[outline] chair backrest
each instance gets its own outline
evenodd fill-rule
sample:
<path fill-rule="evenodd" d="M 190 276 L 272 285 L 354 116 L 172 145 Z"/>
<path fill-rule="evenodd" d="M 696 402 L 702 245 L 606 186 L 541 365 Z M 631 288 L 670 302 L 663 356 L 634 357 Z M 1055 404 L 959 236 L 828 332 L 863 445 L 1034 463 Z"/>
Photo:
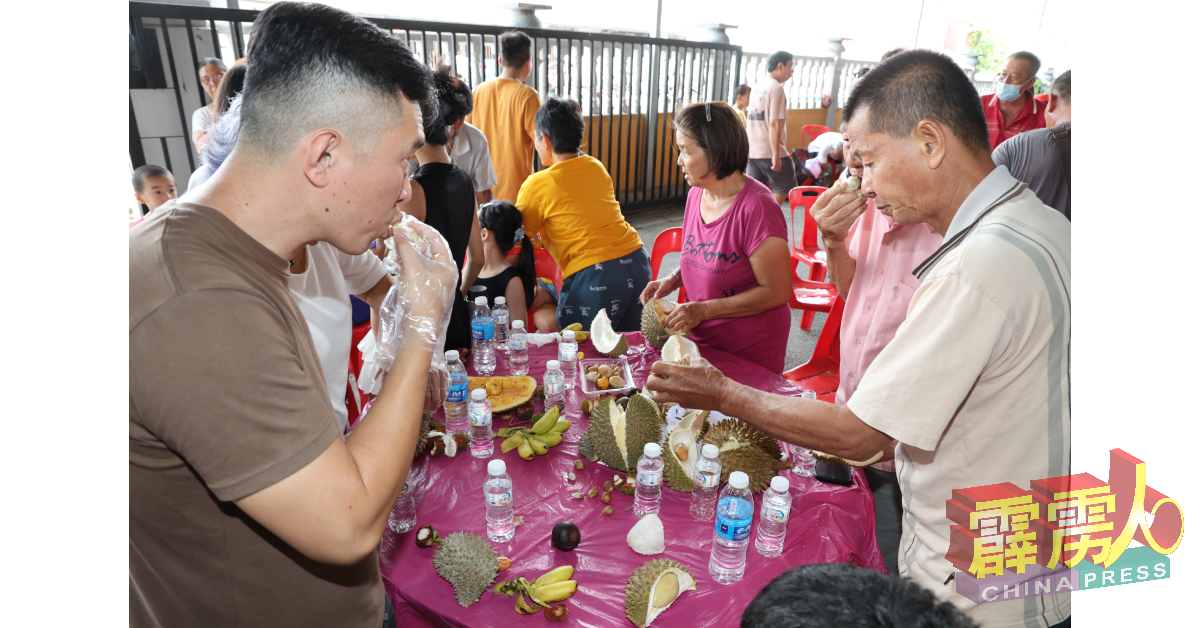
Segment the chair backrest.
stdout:
<path fill-rule="evenodd" d="M 545 249 L 534 248 L 535 266 L 535 273 L 537 277 L 553 280 L 556 286 L 561 290 L 562 284 L 562 277 L 561 270 L 555 261 Z"/>
<path fill-rule="evenodd" d="M 793 248 L 816 248 L 818 228 L 811 216 L 811 209 L 819 195 L 825 192 L 828 188 L 817 186 L 803 186 L 794 188 L 788 193 L 788 199 L 792 214 Z M 798 207 L 804 207 L 802 228 L 798 228 L 795 214 Z M 800 241 L 797 245 L 797 234 L 800 234 Z"/>
<path fill-rule="evenodd" d="M 667 253 L 676 252 L 681 252 L 683 236 L 681 226 L 664 230 L 656 238 L 652 249 L 651 260 L 651 280 L 658 279 L 658 273 L 663 259 Z M 686 294 L 684 289 L 680 287 L 678 300 L 681 304 L 686 301 Z"/>
<path fill-rule="evenodd" d="M 812 356 L 815 358 L 819 356 L 829 358 L 840 363 L 840 327 L 845 304 L 844 299 L 838 296 L 824 323 L 820 334 L 815 345 Z"/>
<path fill-rule="evenodd" d="M 830 132 L 830 128 L 823 125 L 811 125 L 804 125 L 801 130 L 800 146 L 806 151 L 809 144 L 819 135 Z"/>

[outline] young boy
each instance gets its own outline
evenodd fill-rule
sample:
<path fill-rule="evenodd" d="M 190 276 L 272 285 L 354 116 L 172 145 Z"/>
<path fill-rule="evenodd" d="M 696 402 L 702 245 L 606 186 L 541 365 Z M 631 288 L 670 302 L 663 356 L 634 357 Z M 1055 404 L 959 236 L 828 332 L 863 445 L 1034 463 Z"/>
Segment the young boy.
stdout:
<path fill-rule="evenodd" d="M 145 165 L 136 169 L 133 174 L 132 181 L 136 200 L 148 207 L 147 215 L 168 201 L 178 197 L 174 179 L 171 173 L 164 168 L 154 165 Z"/>

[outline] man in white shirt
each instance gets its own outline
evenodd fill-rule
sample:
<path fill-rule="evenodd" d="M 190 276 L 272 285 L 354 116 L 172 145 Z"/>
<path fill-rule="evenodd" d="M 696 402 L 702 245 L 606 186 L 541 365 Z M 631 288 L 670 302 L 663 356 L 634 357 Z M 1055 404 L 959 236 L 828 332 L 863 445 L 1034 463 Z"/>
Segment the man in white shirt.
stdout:
<path fill-rule="evenodd" d="M 493 199 L 492 187 L 497 184 L 497 179 L 489 151 L 488 139 L 480 129 L 464 121 L 460 121 L 452 126 L 451 151 L 451 159 L 471 177 L 473 183 L 477 205 L 482 206 Z M 408 161 L 408 170 L 410 176 L 417 170 L 417 160 Z"/>
<path fill-rule="evenodd" d="M 864 164 L 863 193 L 887 199 L 898 224 L 926 223 L 945 237 L 942 246 L 912 273 L 921 283 L 893 340 L 876 356 L 846 406 L 768 394 L 731 381 L 701 358 L 685 366 L 656 362 L 646 385 L 657 401 L 730 413 L 782 440 L 854 460 L 869 460 L 894 440 L 904 514 L 899 571 L 989 628 L 1070 625 L 1070 593 L 977 604 L 954 590 L 955 565 L 947 560 L 952 522 L 946 518 L 946 503 L 954 490 L 1007 482 L 1020 486 L 1070 474 L 1070 223 L 991 160 L 986 123 L 975 89 L 954 61 L 930 50 L 901 52 L 875 68 L 856 84 L 843 113 L 854 156 Z"/>

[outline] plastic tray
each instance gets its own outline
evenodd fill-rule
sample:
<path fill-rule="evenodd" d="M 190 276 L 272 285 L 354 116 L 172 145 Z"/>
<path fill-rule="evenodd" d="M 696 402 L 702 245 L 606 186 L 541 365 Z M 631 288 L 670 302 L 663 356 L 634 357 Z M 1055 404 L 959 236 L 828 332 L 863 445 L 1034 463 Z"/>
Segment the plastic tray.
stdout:
<path fill-rule="evenodd" d="M 628 360 L 623 355 L 615 358 L 592 358 L 581 360 L 578 365 L 578 374 L 581 391 L 589 397 L 597 397 L 606 393 L 622 393 L 636 387 Z M 594 382 L 587 380 L 585 373 L 589 366 L 614 363 L 619 365 L 622 371 L 621 376 L 627 384 L 624 388 L 613 388 L 601 389 L 597 388 Z"/>

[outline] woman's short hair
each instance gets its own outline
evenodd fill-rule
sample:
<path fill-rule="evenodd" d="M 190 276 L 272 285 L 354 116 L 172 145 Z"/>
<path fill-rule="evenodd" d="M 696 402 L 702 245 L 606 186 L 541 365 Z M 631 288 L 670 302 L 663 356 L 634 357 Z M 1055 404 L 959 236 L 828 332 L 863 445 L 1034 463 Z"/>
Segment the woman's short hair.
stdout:
<path fill-rule="evenodd" d="M 217 108 L 216 112 L 218 116 L 224 113 L 229 108 L 229 104 L 233 97 L 243 91 L 247 68 L 245 64 L 238 64 L 226 72 L 219 85 L 216 98 Z"/>
<path fill-rule="evenodd" d="M 555 153 L 572 153 L 580 150 L 585 127 L 579 104 L 572 100 L 561 98 L 549 98 L 537 111 L 535 117 L 535 135 L 540 136 L 548 135 Z"/>
<path fill-rule="evenodd" d="M 693 140 L 701 150 L 711 170 L 718 179 L 723 179 L 737 172 L 744 172 L 748 159 L 748 138 L 745 129 L 732 106 L 722 101 L 716 101 L 709 103 L 698 103 L 686 106 L 676 115 L 673 124 L 676 131 L 683 133 Z"/>
<path fill-rule="evenodd" d="M 197 64 L 197 71 L 198 71 L 207 65 L 215 65 L 220 68 L 223 72 L 227 70 L 227 66 L 220 58 L 212 57 L 205 57 Z"/>

